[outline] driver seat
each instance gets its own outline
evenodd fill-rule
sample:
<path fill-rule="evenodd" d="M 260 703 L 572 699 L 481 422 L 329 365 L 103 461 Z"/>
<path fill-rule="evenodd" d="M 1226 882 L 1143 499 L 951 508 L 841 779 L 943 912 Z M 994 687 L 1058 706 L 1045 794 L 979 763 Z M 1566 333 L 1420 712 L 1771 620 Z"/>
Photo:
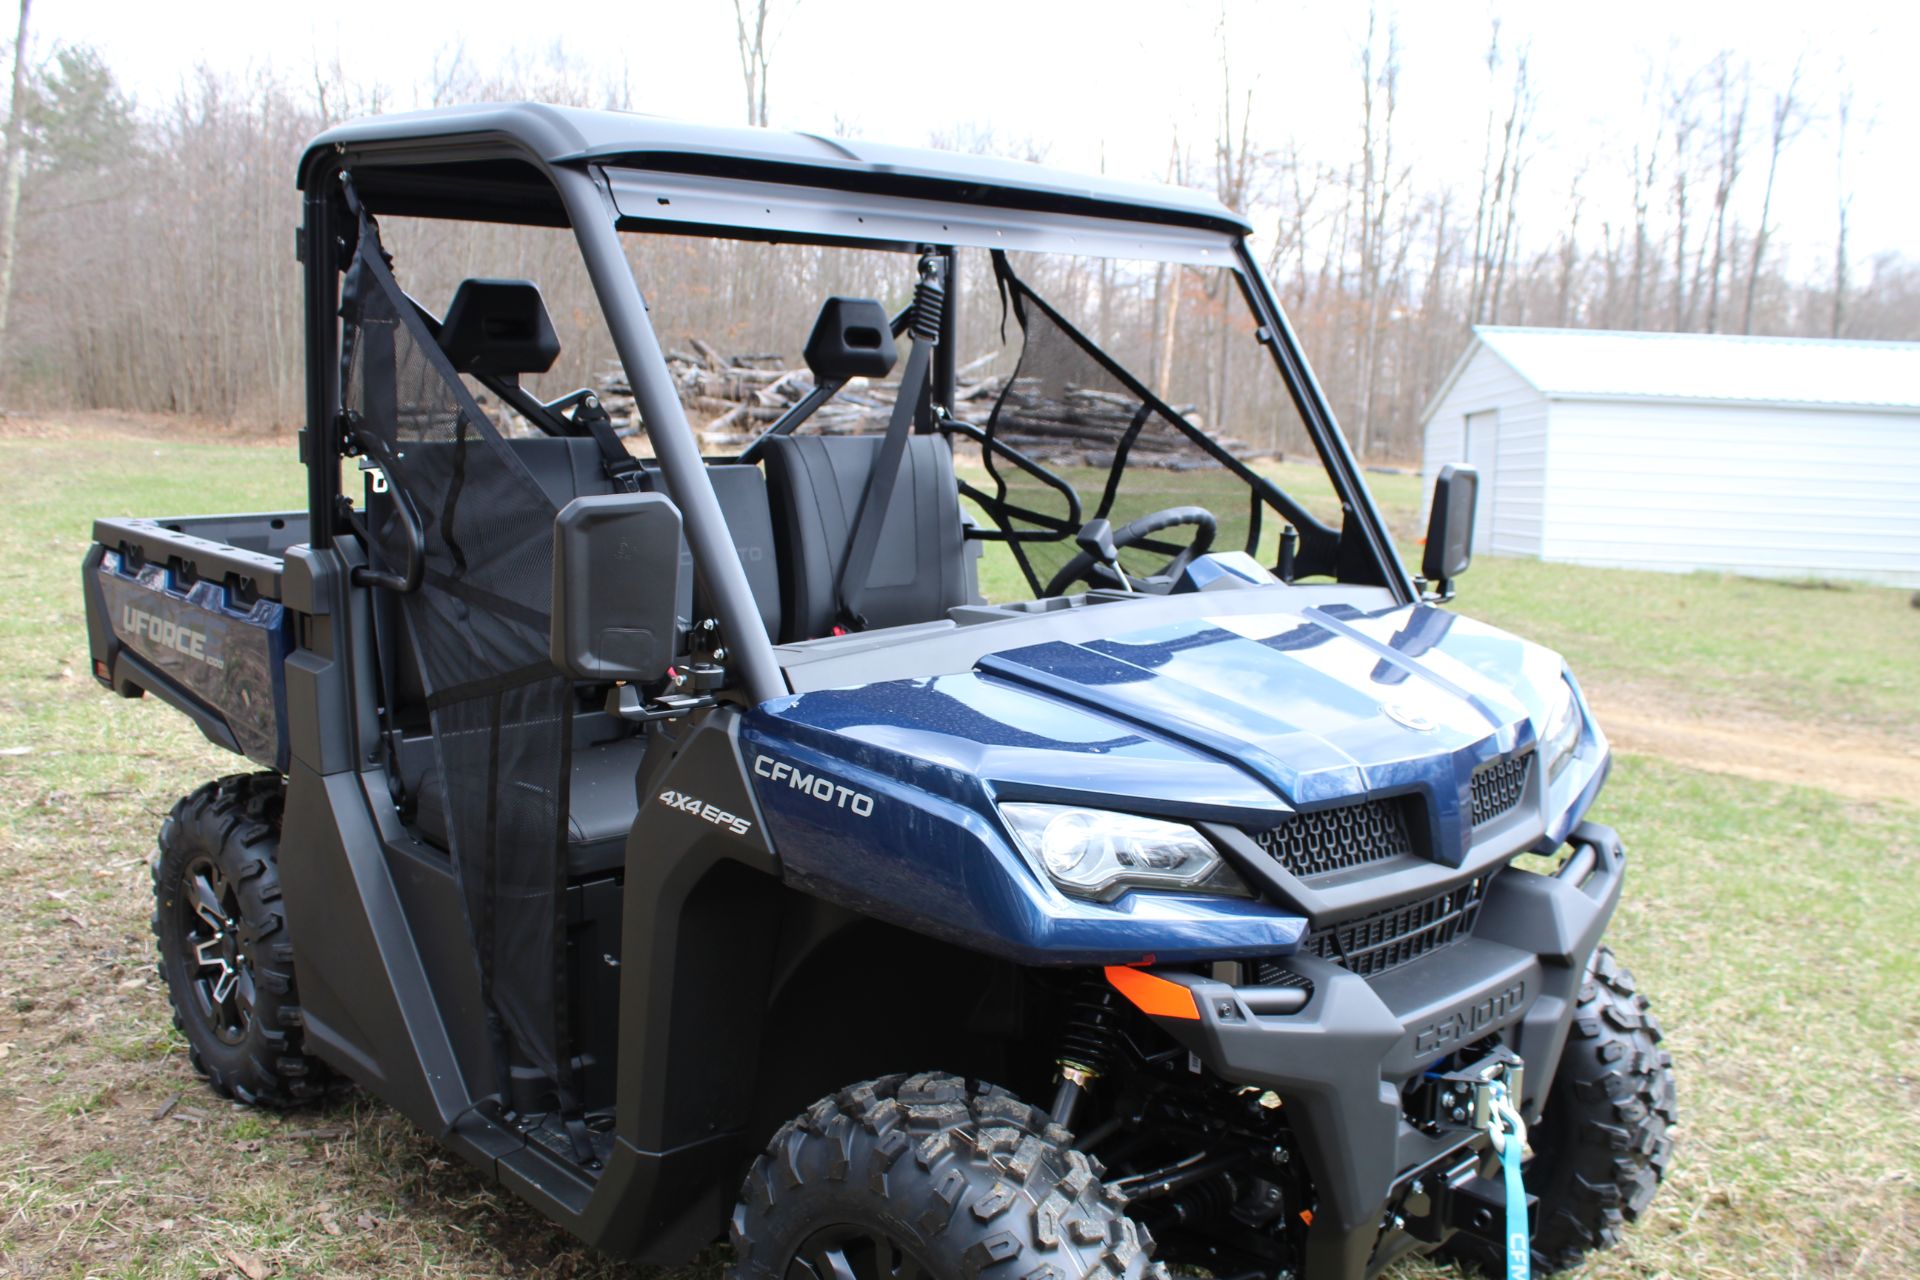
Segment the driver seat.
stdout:
<path fill-rule="evenodd" d="M 838 585 L 859 510 L 883 442 L 883 436 L 808 436 L 777 436 L 766 441 L 764 457 L 771 513 L 781 541 L 782 644 L 829 636 L 841 618 Z M 938 435 L 916 434 L 908 438 L 860 606 L 873 628 L 941 620 L 952 607 L 969 603 L 964 527 L 949 444 Z"/>

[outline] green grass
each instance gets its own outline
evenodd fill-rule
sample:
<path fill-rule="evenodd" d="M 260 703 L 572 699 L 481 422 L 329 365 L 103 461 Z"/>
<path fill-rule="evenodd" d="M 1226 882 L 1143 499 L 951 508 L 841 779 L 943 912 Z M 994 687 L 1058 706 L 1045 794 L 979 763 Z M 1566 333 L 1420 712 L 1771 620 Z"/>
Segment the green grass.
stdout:
<path fill-rule="evenodd" d="M 1597 1269 L 1595 1274 L 1913 1274 L 1920 1265 L 1920 1228 L 1913 1180 L 1920 1167 L 1920 1135 L 1911 1124 L 1920 1096 L 1914 1063 L 1920 1044 L 1920 955 L 1912 944 L 1920 909 L 1920 838 L 1911 808 L 1854 805 L 1826 792 L 1727 779 L 1641 758 L 1622 760 L 1601 803 L 1601 817 L 1623 833 L 1633 858 L 1628 889 L 1611 938 L 1657 1003 L 1680 1082 L 1682 1121 L 1675 1173 L 1650 1226 L 1634 1234 L 1630 1254 Z"/>
<path fill-rule="evenodd" d="M 291 446 L 0 439 L 10 498 L 0 513 L 0 582 L 10 606 L 0 620 L 0 750 L 0 814 L 0 1046 L 0 1238 L 0 1275 L 182 1277 L 236 1272 L 235 1251 L 284 1276 L 632 1275 L 576 1247 L 506 1194 L 485 1187 L 412 1126 L 363 1095 L 285 1117 L 235 1111 L 193 1081 L 152 973 L 145 857 L 169 804 L 203 779 L 241 766 L 159 703 L 113 699 L 88 677 L 77 573 L 93 516 L 297 507 L 303 487 Z M 1609 938 L 1655 1000 L 1679 1074 L 1682 1123 L 1673 1175 L 1649 1216 L 1586 1277 L 1895 1276 L 1920 1272 L 1920 951 L 1920 813 L 1899 798 L 1870 803 L 1623 755 L 1595 815 L 1621 829 L 1632 855 L 1629 889 Z M 1642 684 L 1668 697 L 1732 701 L 1814 727 L 1843 717 L 1912 750 L 1920 717 L 1920 616 L 1897 591 L 1803 589 L 1717 577 L 1668 577 L 1483 559 L 1463 581 L 1459 608 L 1558 647 L 1588 680 Z M 1403 539 L 1419 506 L 1413 477 L 1372 478 Z"/>
<path fill-rule="evenodd" d="M 1529 560 L 1483 557 L 1460 580 L 1456 608 L 1559 650 L 1582 678 L 1629 682 L 1661 682 L 1682 690 L 1699 705 L 1719 704 L 1911 734 L 1920 719 L 1920 614 L 1905 591 L 1854 585 L 1789 583 L 1712 574 L 1670 574 L 1617 570 L 1583 570 Z"/>

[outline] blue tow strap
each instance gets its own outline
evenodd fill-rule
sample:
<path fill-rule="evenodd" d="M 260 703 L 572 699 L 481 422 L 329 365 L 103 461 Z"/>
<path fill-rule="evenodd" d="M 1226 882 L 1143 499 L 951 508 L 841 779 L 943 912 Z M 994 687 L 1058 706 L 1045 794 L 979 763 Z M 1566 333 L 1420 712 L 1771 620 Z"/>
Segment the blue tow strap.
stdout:
<path fill-rule="evenodd" d="M 1530 1234 L 1522 1166 L 1526 1135 L 1526 1124 L 1510 1101 L 1504 1084 L 1493 1085 L 1493 1105 L 1488 1134 L 1503 1166 L 1506 1209 L 1506 1280 L 1530 1280 L 1531 1270 Z"/>

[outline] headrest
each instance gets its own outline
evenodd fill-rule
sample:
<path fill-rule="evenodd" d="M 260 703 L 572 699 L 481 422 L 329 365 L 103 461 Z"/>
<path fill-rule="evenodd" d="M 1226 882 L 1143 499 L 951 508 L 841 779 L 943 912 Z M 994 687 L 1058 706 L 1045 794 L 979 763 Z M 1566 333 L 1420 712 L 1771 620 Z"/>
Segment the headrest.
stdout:
<path fill-rule="evenodd" d="M 460 284 L 448 308 L 439 336 L 441 347 L 458 372 L 510 377 L 547 371 L 558 357 L 561 345 L 537 286 L 526 280 L 468 279 Z"/>
<path fill-rule="evenodd" d="M 889 319 L 882 305 L 875 300 L 840 297 L 828 298 L 804 349 L 804 357 L 817 382 L 838 381 L 861 376 L 883 379 L 892 369 L 897 357 Z"/>

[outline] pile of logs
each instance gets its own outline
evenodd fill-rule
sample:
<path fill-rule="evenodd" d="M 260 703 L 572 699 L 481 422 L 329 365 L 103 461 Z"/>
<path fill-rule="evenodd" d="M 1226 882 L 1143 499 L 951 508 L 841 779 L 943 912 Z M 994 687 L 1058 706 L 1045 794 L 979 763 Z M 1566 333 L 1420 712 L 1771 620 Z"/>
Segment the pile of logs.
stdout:
<path fill-rule="evenodd" d="M 960 367 L 955 401 L 960 417 L 983 426 L 999 404 L 996 438 L 1049 465 L 1110 465 L 1115 445 L 1131 426 L 1141 404 L 1125 392 L 1068 385 L 1063 393 L 1047 394 L 1038 378 L 1017 378 L 1009 391 L 1005 377 L 981 376 L 993 354 Z M 723 355 L 706 341 L 688 339 L 687 349 L 669 349 L 666 360 L 679 397 L 709 456 L 737 452 L 812 391 L 815 383 L 807 368 L 789 368 L 777 354 Z M 861 380 L 849 384 L 808 419 L 807 431 L 823 434 L 874 434 L 883 431 L 897 398 L 898 382 Z M 1131 463 L 1180 469 L 1215 465 L 1189 440 L 1160 415 L 1149 415 L 1130 452 Z M 633 394 L 617 365 L 596 380 L 601 398 L 623 436 L 639 428 Z M 1198 426 L 1191 405 L 1178 410 Z M 1223 441 L 1230 450 L 1241 451 L 1233 441 Z"/>
<path fill-rule="evenodd" d="M 742 448 L 814 389 L 810 370 L 785 367 L 785 357 L 775 354 L 742 354 L 725 357 L 706 341 L 689 339 L 690 350 L 672 349 L 667 352 L 668 368 L 680 400 L 701 437 L 703 453 L 722 454 Z M 850 385 L 809 419 L 816 431 L 840 433 L 882 431 L 892 405 L 894 384 Z M 634 398 L 623 371 L 616 364 L 596 380 L 601 399 L 622 435 L 630 434 L 638 425 Z"/>

